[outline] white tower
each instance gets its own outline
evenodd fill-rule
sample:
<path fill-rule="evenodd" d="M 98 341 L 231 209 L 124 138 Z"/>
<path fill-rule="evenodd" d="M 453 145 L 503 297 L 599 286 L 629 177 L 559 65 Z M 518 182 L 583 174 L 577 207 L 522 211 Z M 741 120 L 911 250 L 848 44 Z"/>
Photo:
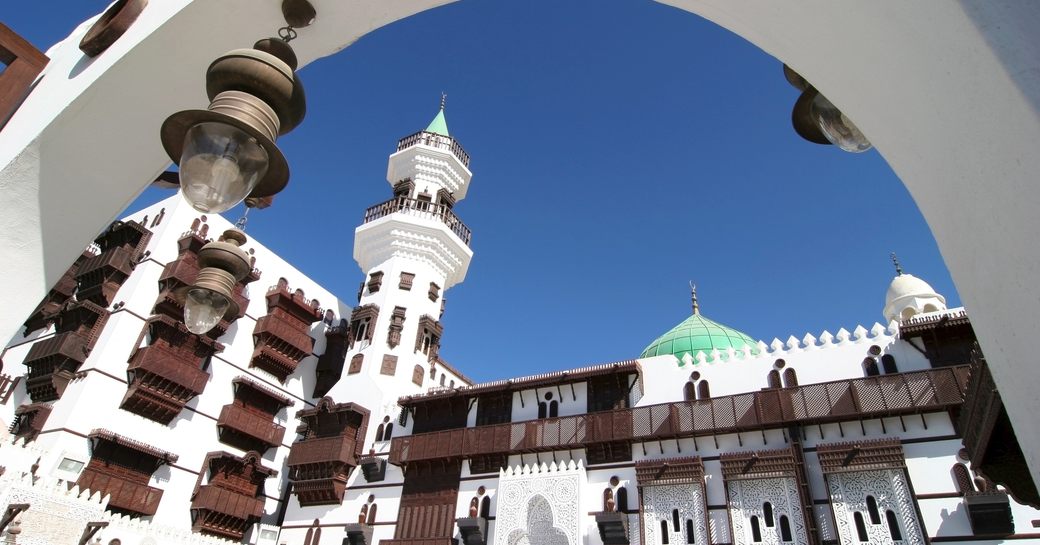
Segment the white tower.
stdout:
<path fill-rule="evenodd" d="M 350 317 L 345 369 L 342 378 L 330 393 L 336 399 L 350 399 L 366 404 L 365 398 L 383 392 L 382 399 L 369 399 L 374 425 L 387 417 L 393 418 L 391 404 L 398 396 L 417 393 L 431 387 L 462 385 L 466 379 L 439 358 L 438 352 L 442 330 L 440 323 L 445 290 L 464 280 L 473 253 L 469 247 L 470 231 L 453 212 L 454 203 L 465 196 L 472 175 L 468 168 L 469 156 L 448 132 L 442 98 L 441 109 L 426 129 L 401 139 L 396 152 L 389 156 L 387 179 L 393 190 L 393 198 L 366 210 L 362 224 L 355 229 L 354 257 L 366 275 L 359 292 L 359 304 Z M 368 395 L 359 390 L 359 381 L 351 379 L 369 379 L 373 387 Z"/>

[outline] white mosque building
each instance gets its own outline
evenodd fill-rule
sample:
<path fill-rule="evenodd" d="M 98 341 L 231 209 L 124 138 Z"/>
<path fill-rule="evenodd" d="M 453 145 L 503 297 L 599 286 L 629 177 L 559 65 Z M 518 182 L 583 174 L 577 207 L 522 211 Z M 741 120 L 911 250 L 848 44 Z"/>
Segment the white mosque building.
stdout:
<path fill-rule="evenodd" d="M 965 309 L 950 309 L 926 282 L 899 270 L 885 296 L 884 323 L 762 342 L 703 315 L 694 292 L 690 316 L 649 344 L 636 358 L 477 385 L 439 356 L 445 291 L 464 280 L 471 259 L 470 232 L 454 211 L 470 184 L 469 156 L 449 132 L 442 108 L 427 128 L 400 140 L 387 165 L 392 198 L 367 210 L 355 232 L 354 257 L 366 275 L 354 306 L 323 289 L 255 240 L 245 243 L 254 268 L 234 289 L 240 312 L 203 336 L 188 332 L 175 291 L 195 281 L 200 247 L 233 226 L 221 217 L 201 215 L 175 196 L 112 224 L 68 271 L 1 354 L 0 418 L 10 430 L 0 449 L 0 538 L 23 544 L 141 544 L 242 542 L 260 545 L 437 545 L 890 544 L 1040 542 L 1040 514 L 1031 495 L 1015 499 L 972 464 L 980 431 L 973 417 L 985 415 L 971 386 L 986 374 Z"/>

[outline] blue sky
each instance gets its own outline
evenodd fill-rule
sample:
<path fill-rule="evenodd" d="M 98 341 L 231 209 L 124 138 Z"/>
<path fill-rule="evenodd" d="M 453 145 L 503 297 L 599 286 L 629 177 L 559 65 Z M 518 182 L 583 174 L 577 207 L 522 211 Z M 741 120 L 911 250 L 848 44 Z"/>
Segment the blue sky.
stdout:
<path fill-rule="evenodd" d="M 332 57 L 319 60 L 301 71 L 308 95 L 308 118 L 279 142 L 293 169 L 291 183 L 270 209 L 252 212 L 247 232 L 351 304 L 362 274 L 351 258 L 353 231 L 366 208 L 389 198 L 385 161 L 399 138 L 425 127 L 435 114 L 441 91 L 448 92 L 447 120 L 451 131 L 472 156 L 473 183 L 456 211 L 473 232 L 474 258 L 466 281 L 448 292 L 442 356 L 478 381 L 629 359 L 690 313 L 687 281 L 697 282 L 703 314 L 765 341 L 880 321 L 885 291 L 894 271 L 887 254 L 897 251 L 906 270 L 928 281 L 955 306 L 960 302 L 931 234 L 909 194 L 876 151 L 855 155 L 801 141 L 788 121 L 798 93 L 784 81 L 780 63 L 737 36 L 691 14 L 645 0 L 538 0 L 486 1 L 464 0 L 379 29 Z M 42 49 L 66 35 L 78 22 L 107 5 L 95 0 L 20 3 L 5 12 L 4 22 Z M 164 197 L 169 193 L 148 189 L 132 209 Z"/>

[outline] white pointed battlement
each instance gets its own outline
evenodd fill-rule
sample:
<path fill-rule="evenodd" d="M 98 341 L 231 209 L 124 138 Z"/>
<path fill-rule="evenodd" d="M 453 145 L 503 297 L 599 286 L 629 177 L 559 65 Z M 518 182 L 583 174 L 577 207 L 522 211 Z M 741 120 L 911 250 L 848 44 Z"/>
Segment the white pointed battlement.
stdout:
<path fill-rule="evenodd" d="M 680 360 L 680 368 L 691 364 L 700 365 L 712 363 L 763 358 L 782 358 L 787 355 L 801 352 L 822 350 L 837 346 L 870 342 L 872 344 L 886 344 L 892 341 L 898 333 L 899 322 L 892 321 L 886 326 L 876 322 L 868 329 L 860 324 L 851 333 L 844 328 L 840 328 L 835 336 L 825 329 L 818 337 L 807 332 L 800 340 L 792 334 L 785 342 L 775 337 L 769 344 L 759 341 L 754 348 L 748 346 L 741 350 L 730 348 L 723 352 L 715 349 L 709 352 L 701 351 L 691 355 L 687 354 Z"/>

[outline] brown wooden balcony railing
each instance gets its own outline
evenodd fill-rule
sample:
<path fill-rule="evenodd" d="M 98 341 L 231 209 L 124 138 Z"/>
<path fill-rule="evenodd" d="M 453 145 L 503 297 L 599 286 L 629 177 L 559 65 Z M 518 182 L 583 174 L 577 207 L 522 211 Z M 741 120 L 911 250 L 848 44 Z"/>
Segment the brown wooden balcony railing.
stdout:
<path fill-rule="evenodd" d="M 128 371 L 153 375 L 158 379 L 164 379 L 162 390 L 174 397 L 187 400 L 194 396 L 201 394 L 204 390 L 209 378 L 208 373 L 199 367 L 200 358 L 192 358 L 186 357 L 184 352 L 176 349 L 165 343 L 157 343 L 135 350 L 129 362 Z M 147 382 L 158 384 L 158 381 L 150 377 L 146 377 Z"/>
<path fill-rule="evenodd" d="M 76 484 L 82 489 L 88 489 L 110 496 L 109 505 L 118 509 L 143 515 L 150 516 L 155 514 L 163 494 L 162 490 L 138 482 L 134 482 L 123 476 L 87 466 L 81 474 Z M 148 479 L 147 475 L 140 478 Z"/>
<path fill-rule="evenodd" d="M 401 151 L 415 145 L 424 145 L 446 150 L 452 153 L 468 168 L 470 161 L 469 155 L 455 139 L 451 137 L 424 131 L 420 131 L 399 140 L 397 150 Z"/>
<path fill-rule="evenodd" d="M 335 462 L 342 462 L 352 466 L 357 466 L 355 452 L 355 439 L 345 436 L 336 436 L 332 437 L 306 439 L 293 443 L 287 462 L 289 466 Z"/>
<path fill-rule="evenodd" d="M 509 452 L 537 452 L 581 448 L 589 444 L 623 441 L 643 441 L 748 431 L 792 425 L 801 425 L 941 410 L 956 406 L 962 402 L 968 371 L 967 366 L 960 366 L 807 385 L 794 388 L 765 390 L 697 401 L 669 403 L 572 416 L 441 431 L 394 438 L 390 449 L 390 462 L 396 464 L 444 458 L 461 458 Z"/>
<path fill-rule="evenodd" d="M 197 509 L 218 512 L 239 519 L 257 518 L 263 515 L 264 499 L 249 496 L 217 486 L 209 485 L 200 486 L 191 503 L 191 509 Z"/>
<path fill-rule="evenodd" d="M 223 407 L 217 421 L 217 427 L 225 427 L 253 439 L 269 448 L 280 445 L 285 433 L 285 428 L 273 421 L 270 415 L 262 416 L 239 405 L 230 404 Z"/>
<path fill-rule="evenodd" d="M 471 231 L 454 213 L 448 206 L 444 205 L 401 196 L 373 206 L 366 210 L 363 223 L 368 223 L 394 213 L 401 213 L 413 216 L 438 220 L 446 225 L 468 246 L 471 240 Z"/>

